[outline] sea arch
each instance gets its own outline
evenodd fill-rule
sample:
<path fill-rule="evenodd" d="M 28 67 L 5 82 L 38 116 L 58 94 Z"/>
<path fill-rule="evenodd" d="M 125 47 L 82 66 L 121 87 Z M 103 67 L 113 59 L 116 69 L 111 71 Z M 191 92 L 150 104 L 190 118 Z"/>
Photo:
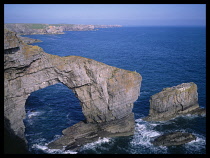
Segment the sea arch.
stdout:
<path fill-rule="evenodd" d="M 67 87 L 61 83 L 57 83 L 57 84 L 49 86 L 45 88 L 32 92 L 26 101 L 25 107 L 26 111 L 26 118 L 24 119 L 25 131 L 25 136 L 28 142 L 32 145 L 40 138 L 45 138 L 40 141 L 48 141 L 52 139 L 57 135 L 62 135 L 61 131 L 68 127 L 72 126 L 80 121 L 84 120 L 84 117 L 78 98 L 76 98 L 72 90 Z"/>
<path fill-rule="evenodd" d="M 4 90 L 5 94 L 4 101 L 5 104 L 4 109 L 4 124 L 6 129 L 13 135 L 18 137 L 26 142 L 24 135 L 25 127 L 23 121 L 25 117 L 25 104 L 26 100 L 31 93 L 38 90 L 57 83 L 62 83 L 72 90 L 80 101 L 82 107 L 82 111 L 86 119 L 87 123 L 101 123 L 119 119 L 129 115 L 132 111 L 134 101 L 137 100 L 140 93 L 140 88 L 142 79 L 140 74 L 135 72 L 125 70 L 110 66 L 94 60 L 82 57 L 75 56 L 61 57 L 45 53 L 41 47 L 22 44 L 14 53 L 6 53 L 4 56 Z"/>

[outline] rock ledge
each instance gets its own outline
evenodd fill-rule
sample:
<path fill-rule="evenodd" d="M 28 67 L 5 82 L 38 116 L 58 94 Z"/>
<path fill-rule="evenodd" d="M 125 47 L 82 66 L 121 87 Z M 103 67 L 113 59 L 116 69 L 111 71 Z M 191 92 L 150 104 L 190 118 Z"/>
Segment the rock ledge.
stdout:
<path fill-rule="evenodd" d="M 189 142 L 193 140 L 196 140 L 196 137 L 193 135 L 189 133 L 175 132 L 171 132 L 173 133 L 168 133 L 158 137 L 153 141 L 151 141 L 152 144 L 156 146 L 166 146 L 181 145 Z"/>
<path fill-rule="evenodd" d="M 65 146 L 65 150 L 71 150 L 75 151 L 79 149 L 82 145 L 98 140 L 100 138 L 107 137 L 126 136 L 133 135 L 134 131 L 134 115 L 133 113 L 121 119 L 102 123 L 94 124 L 96 123 L 86 123 L 82 121 L 62 131 L 63 135 L 63 136 L 47 145 L 49 146 L 48 147 L 52 149 L 61 149 Z"/>

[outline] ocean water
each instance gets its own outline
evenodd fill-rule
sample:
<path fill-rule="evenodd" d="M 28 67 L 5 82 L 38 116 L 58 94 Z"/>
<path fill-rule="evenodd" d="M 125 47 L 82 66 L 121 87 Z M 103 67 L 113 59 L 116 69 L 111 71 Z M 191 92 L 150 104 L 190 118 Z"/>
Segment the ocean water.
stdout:
<path fill-rule="evenodd" d="M 135 113 L 135 131 L 134 136 L 110 138 L 100 138 L 98 141 L 84 145 L 78 152 L 60 150 L 48 149 L 47 144 L 60 137 L 62 130 L 84 119 L 79 101 L 74 95 L 72 91 L 60 83 L 50 86 L 32 93 L 27 100 L 25 107 L 27 116 L 24 121 L 26 128 L 25 135 L 31 152 L 38 154 L 44 153 L 49 154 L 206 154 L 206 116 L 186 116 L 178 117 L 169 121 L 159 122 L 146 122 L 141 119 L 149 114 L 149 100 L 152 95 L 159 92 L 164 88 L 174 86 L 187 82 L 193 82 L 197 84 L 198 88 L 198 98 L 200 107 L 206 107 L 206 27 L 124 27 L 120 28 L 112 28 L 100 29 L 96 31 L 70 31 L 60 35 L 24 35 L 28 37 L 42 40 L 44 42 L 32 44 L 42 47 L 46 53 L 62 56 L 76 55 L 93 59 L 112 66 L 140 73 L 143 77 L 140 96 L 134 104 L 133 112 Z M 180 131 L 193 133 L 197 139 L 183 145 L 167 147 L 155 147 L 149 142 L 161 134 L 173 131 Z"/>

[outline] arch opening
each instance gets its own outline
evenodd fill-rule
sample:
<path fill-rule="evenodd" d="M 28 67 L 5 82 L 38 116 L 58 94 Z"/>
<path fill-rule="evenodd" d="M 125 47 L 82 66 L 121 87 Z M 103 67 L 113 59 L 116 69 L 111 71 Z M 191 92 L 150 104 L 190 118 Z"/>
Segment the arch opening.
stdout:
<path fill-rule="evenodd" d="M 26 101 L 25 105 L 26 117 L 23 121 L 25 126 L 25 136 L 28 143 L 29 150 L 33 153 L 33 152 L 37 153 L 43 152 L 41 149 L 45 148 L 48 143 L 58 138 L 62 135 L 62 130 L 75 124 L 85 119 L 79 99 L 75 95 L 72 90 L 65 85 L 61 83 L 55 84 L 42 89 L 32 92 Z"/>

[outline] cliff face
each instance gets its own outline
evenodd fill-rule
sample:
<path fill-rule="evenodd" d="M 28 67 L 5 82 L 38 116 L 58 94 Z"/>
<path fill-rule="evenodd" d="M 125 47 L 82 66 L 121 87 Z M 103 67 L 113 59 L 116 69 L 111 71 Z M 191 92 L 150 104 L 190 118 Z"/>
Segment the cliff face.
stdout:
<path fill-rule="evenodd" d="M 25 118 L 25 104 L 26 100 L 30 94 L 35 91 L 60 82 L 72 89 L 76 96 L 80 100 L 83 112 L 87 122 L 93 124 L 104 123 L 112 121 L 121 120 L 129 116 L 132 123 L 122 123 L 123 126 L 128 125 L 123 132 L 132 132 L 134 125 L 134 119 L 132 114 L 133 102 L 137 100 L 138 96 L 140 95 L 141 77 L 139 73 L 129 71 L 121 69 L 104 64 L 91 59 L 75 56 L 61 57 L 45 53 L 40 47 L 36 46 L 26 45 L 12 32 L 5 29 L 5 42 L 4 47 L 5 51 L 4 58 L 4 112 L 5 128 L 18 137 L 26 141 L 24 135 L 25 127 L 22 120 Z M 111 127 L 103 126 L 103 129 L 112 133 L 118 133 L 122 132 L 117 125 L 117 121 Z"/>
<path fill-rule="evenodd" d="M 21 35 L 36 34 L 63 34 L 63 29 L 59 26 L 54 26 L 46 24 L 5 24 L 4 27 L 9 30 Z"/>
<path fill-rule="evenodd" d="M 10 31 L 6 29 L 4 29 L 4 50 L 8 51 L 8 50 L 16 48 L 19 48 L 21 46 L 22 42 L 17 36 L 15 33 Z"/>
<path fill-rule="evenodd" d="M 5 24 L 4 27 L 9 30 L 17 33 L 21 35 L 34 34 L 64 34 L 64 31 L 88 31 L 93 30 L 96 28 L 105 28 L 118 27 L 122 27 L 119 25 L 90 25 L 72 24 Z"/>
<path fill-rule="evenodd" d="M 198 99 L 197 86 L 195 83 L 192 82 L 188 83 L 183 83 L 179 85 L 173 87 L 167 88 L 165 88 L 160 92 L 150 97 L 150 107 L 149 116 L 145 118 L 145 120 L 152 121 L 157 121 L 168 120 L 174 117 L 184 114 L 205 114 L 205 109 L 203 109 L 199 108 Z"/>

